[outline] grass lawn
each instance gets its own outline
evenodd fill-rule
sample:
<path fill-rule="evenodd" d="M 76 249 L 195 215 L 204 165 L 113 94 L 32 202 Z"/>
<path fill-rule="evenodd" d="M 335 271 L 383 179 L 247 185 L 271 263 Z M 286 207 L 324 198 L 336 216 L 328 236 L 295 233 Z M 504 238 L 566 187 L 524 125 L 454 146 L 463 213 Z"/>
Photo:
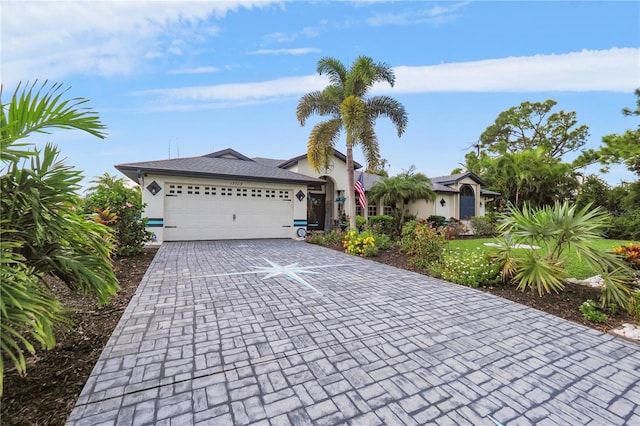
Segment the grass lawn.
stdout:
<path fill-rule="evenodd" d="M 597 274 L 587 263 L 580 260 L 573 249 L 568 254 L 566 267 L 567 277 L 571 277 L 579 279 L 584 279 Z M 497 241 L 493 238 L 486 238 L 482 239 L 467 239 L 451 240 L 448 246 L 452 249 L 481 250 L 488 253 L 494 251 L 495 248 L 483 244 Z M 594 241 L 591 245 L 595 249 L 603 251 L 607 251 L 613 248 L 631 243 L 640 244 L 638 241 L 618 240 L 612 240 L 602 239 Z M 517 254 L 517 251 L 526 249 L 513 249 Z"/>

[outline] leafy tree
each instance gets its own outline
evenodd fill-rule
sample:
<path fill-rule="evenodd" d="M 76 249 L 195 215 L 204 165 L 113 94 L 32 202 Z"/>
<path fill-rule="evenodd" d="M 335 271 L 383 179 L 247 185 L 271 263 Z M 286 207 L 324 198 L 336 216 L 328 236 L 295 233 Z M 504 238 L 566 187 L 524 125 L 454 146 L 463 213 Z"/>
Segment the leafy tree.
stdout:
<path fill-rule="evenodd" d="M 551 205 L 556 199 L 563 199 L 572 196 L 578 186 L 576 166 L 562 161 L 562 156 L 570 152 L 579 150 L 583 146 L 588 135 L 588 126 L 577 126 L 576 113 L 560 111 L 552 113 L 552 109 L 557 103 L 551 99 L 544 102 L 524 102 L 499 114 L 494 123 L 484 131 L 477 146 L 477 151 L 470 152 L 465 156 L 467 169 L 481 176 L 487 181 L 488 187 L 501 193 L 504 202 L 510 202 L 520 208 L 525 200 L 535 206 Z"/>
<path fill-rule="evenodd" d="M 120 256 L 130 256 L 140 253 L 146 241 L 150 241 L 152 234 L 146 230 L 147 218 L 141 219 L 144 206 L 142 202 L 142 195 L 139 187 L 127 187 L 124 179 L 105 174 L 93 180 L 93 186 L 88 189 L 88 195 L 85 200 L 83 209 L 85 213 L 90 214 L 95 212 L 103 217 L 102 223 L 109 225 L 113 229 L 116 243 L 116 253 Z M 104 219 L 106 211 L 108 219 Z"/>
<path fill-rule="evenodd" d="M 557 105 L 556 101 L 550 99 L 543 102 L 522 102 L 519 106 L 511 108 L 499 114 L 494 123 L 486 129 L 480 137 L 479 150 L 484 150 L 494 154 L 516 153 L 541 148 L 549 158 L 559 158 L 567 153 L 579 150 L 585 143 L 588 136 L 588 127 L 584 125 L 576 127 L 577 122 L 576 113 L 562 111 L 550 113 L 552 108 Z"/>
<path fill-rule="evenodd" d="M 603 144 L 598 150 L 586 150 L 577 161 L 586 165 L 595 162 L 599 162 L 606 166 L 616 163 L 624 163 L 630 171 L 640 175 L 640 122 L 637 129 L 633 130 L 628 130 L 621 134 L 613 134 L 602 137 Z M 640 87 L 634 92 L 637 98 L 636 103 L 636 109 L 623 108 L 622 113 L 626 116 L 640 116 Z M 602 170 L 607 172 L 607 166 Z"/>
<path fill-rule="evenodd" d="M 395 223 L 395 232 L 399 235 L 402 229 L 405 219 L 408 203 L 421 199 L 432 201 L 435 199 L 435 193 L 432 188 L 431 180 L 424 174 L 415 172 L 415 167 L 411 166 L 409 170 L 405 171 L 393 177 L 382 177 L 382 180 L 373 185 L 368 192 L 368 199 L 379 200 L 384 204 L 392 206 L 392 213 Z"/>
<path fill-rule="evenodd" d="M 502 279 L 512 279 L 520 289 L 534 288 L 541 297 L 544 293 L 557 292 L 563 290 L 564 272 L 567 250 L 574 249 L 582 259 L 600 273 L 604 281 L 603 291 L 601 299 L 602 306 L 616 304 L 626 308 L 629 302 L 630 288 L 634 280 L 633 271 L 621 260 L 611 253 L 602 252 L 592 249 L 589 242 L 602 238 L 610 217 L 602 207 L 592 208 L 590 204 L 580 209 L 574 204 L 556 202 L 552 205 L 538 209 L 525 205 L 522 209 L 514 208 L 509 216 L 503 216 L 500 228 L 502 235 L 496 260 L 501 266 Z M 540 246 L 539 250 L 532 248 L 519 250 L 518 255 L 511 250 L 512 245 L 519 243 Z"/>
<path fill-rule="evenodd" d="M 594 207 L 602 207 L 611 212 L 610 197 L 611 189 L 607 183 L 596 175 L 591 174 L 586 177 L 579 188 L 579 192 L 576 198 L 576 204 L 580 209 L 587 205 L 591 205 Z"/>
<path fill-rule="evenodd" d="M 78 211 L 82 199 L 77 195 L 82 174 L 58 159 L 60 153 L 53 145 L 46 145 L 42 151 L 27 148 L 29 143 L 21 141 L 34 132 L 46 133 L 50 129 L 78 129 L 104 139 L 104 127 L 95 112 L 83 106 L 88 101 L 82 98 L 62 99 L 65 92 L 60 84 L 50 85 L 46 82 L 36 89 L 37 82 L 22 88 L 18 85 L 9 103 L 4 104 L 0 89 L 0 145 L 1 149 L 0 190 L 0 277 L 2 284 L 0 288 L 0 395 L 5 361 L 11 361 L 20 373 L 26 370 L 24 351 L 34 352 L 34 341 L 48 349 L 55 345 L 54 329 L 65 323 L 64 311 L 60 304 L 48 291 L 47 279 L 53 276 L 72 288 L 94 293 L 102 304 L 119 289 L 110 259 L 113 244 L 110 229 Z"/>
<path fill-rule="evenodd" d="M 367 169 L 374 171 L 379 169 L 380 161 L 379 144 L 374 128 L 375 120 L 382 115 L 388 117 L 395 126 L 399 137 L 404 133 L 408 120 L 404 107 L 396 100 L 387 96 L 368 96 L 369 91 L 376 82 L 388 82 L 392 87 L 395 83 L 395 76 L 390 66 L 381 62 L 376 63 L 370 57 L 362 56 L 357 58 L 349 70 L 339 60 L 329 57 L 324 57 L 317 62 L 317 73 L 328 75 L 330 83 L 325 89 L 304 94 L 299 101 L 296 113 L 302 127 L 313 113 L 328 117 L 327 121 L 322 121 L 315 125 L 310 134 L 307 145 L 308 158 L 311 165 L 315 170 L 319 171 L 328 167 L 335 146 L 343 129 L 346 135 L 346 158 L 348 190 L 348 213 L 352 230 L 356 225 L 356 213 L 354 183 L 353 147 L 360 144 L 367 162 Z"/>

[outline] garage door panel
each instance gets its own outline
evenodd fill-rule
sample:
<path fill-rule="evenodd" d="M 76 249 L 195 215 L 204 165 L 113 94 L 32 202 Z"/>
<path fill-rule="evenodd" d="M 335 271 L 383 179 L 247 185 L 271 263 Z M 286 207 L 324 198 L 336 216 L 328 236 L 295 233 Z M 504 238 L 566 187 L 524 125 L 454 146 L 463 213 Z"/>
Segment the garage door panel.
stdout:
<path fill-rule="evenodd" d="M 168 184 L 168 193 L 165 197 L 165 230 L 164 237 L 165 241 L 258 238 L 291 238 L 291 226 L 293 219 L 292 191 L 287 189 L 243 188 L 231 188 L 190 184 Z"/>

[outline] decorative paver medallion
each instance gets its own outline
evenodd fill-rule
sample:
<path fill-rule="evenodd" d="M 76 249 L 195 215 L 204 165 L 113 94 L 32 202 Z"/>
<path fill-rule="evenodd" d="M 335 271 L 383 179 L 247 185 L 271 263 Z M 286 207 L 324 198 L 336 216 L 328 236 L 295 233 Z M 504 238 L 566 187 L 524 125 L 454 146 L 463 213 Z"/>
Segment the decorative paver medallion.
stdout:
<path fill-rule="evenodd" d="M 320 291 L 306 281 L 300 276 L 303 274 L 320 274 L 320 272 L 312 271 L 314 269 L 328 268 L 346 266 L 351 266 L 347 264 L 321 265 L 317 266 L 299 266 L 298 262 L 284 266 L 265 258 L 264 260 L 272 266 L 267 267 L 265 266 L 250 266 L 255 269 L 253 271 L 237 272 L 222 274 L 216 274 L 211 276 L 230 276 L 234 275 L 267 274 L 260 279 L 264 280 L 278 276 L 283 275 L 291 279 L 297 283 L 314 291 L 320 295 L 323 295 Z"/>

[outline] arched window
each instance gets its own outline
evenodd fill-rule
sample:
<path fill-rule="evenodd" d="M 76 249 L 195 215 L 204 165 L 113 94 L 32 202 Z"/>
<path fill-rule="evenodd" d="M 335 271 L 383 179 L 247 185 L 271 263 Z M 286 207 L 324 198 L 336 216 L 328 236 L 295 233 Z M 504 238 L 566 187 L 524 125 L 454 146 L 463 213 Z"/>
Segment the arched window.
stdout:
<path fill-rule="evenodd" d="M 471 217 L 475 216 L 475 195 L 473 189 L 470 185 L 463 185 L 460 189 L 460 219 L 467 219 Z"/>

